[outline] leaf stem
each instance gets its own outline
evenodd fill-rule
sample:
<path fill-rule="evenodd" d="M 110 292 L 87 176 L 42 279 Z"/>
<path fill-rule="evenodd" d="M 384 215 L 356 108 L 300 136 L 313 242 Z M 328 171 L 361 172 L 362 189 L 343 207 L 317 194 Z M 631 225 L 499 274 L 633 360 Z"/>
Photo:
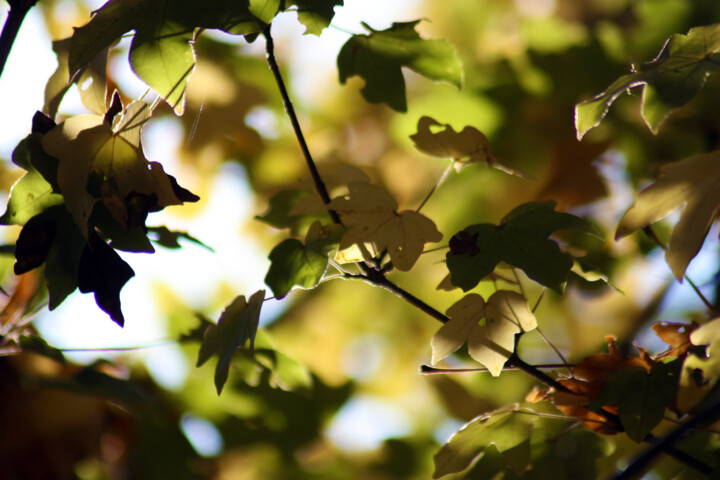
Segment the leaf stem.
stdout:
<path fill-rule="evenodd" d="M 8 0 L 10 7 L 2 32 L 0 32 L 0 78 L 18 34 L 21 26 L 28 12 L 37 2 L 37 0 Z"/>
<path fill-rule="evenodd" d="M 267 61 L 270 69 L 273 74 L 283 101 L 284 107 L 292 126 L 307 166 L 313 180 L 316 190 L 325 205 L 329 204 L 331 200 L 326 186 L 320 175 L 318 170 L 309 150 L 303 134 L 294 108 L 291 101 L 274 54 L 274 43 L 270 32 L 271 26 L 269 23 L 263 31 L 263 35 L 266 39 L 266 43 Z M 334 223 L 342 225 L 342 223 L 337 212 L 330 210 L 329 213 Z"/>
<path fill-rule="evenodd" d="M 428 201 L 437 189 L 442 185 L 449 175 L 452 170 L 455 161 L 451 161 L 449 165 L 445 170 L 441 176 L 422 201 L 415 211 L 419 212 Z"/>
<path fill-rule="evenodd" d="M 441 374 L 460 373 L 483 372 L 488 372 L 487 367 L 461 368 L 438 368 L 427 365 L 421 365 L 420 369 L 420 373 L 425 374 Z M 539 369 L 547 369 L 570 368 L 573 366 L 565 363 L 560 363 L 558 364 L 547 364 L 533 365 L 534 368 Z M 502 370 L 517 370 L 517 367 L 506 367 Z"/>
<path fill-rule="evenodd" d="M 700 290 L 694 282 L 689 278 L 687 274 L 684 274 L 684 278 L 695 292 L 703 303 L 706 306 L 713 316 L 718 316 L 720 313 L 716 308 L 705 296 Z M 643 231 L 648 237 L 665 251 L 668 251 L 668 247 L 658 238 L 651 226 L 647 225 L 649 226 L 644 227 Z"/>

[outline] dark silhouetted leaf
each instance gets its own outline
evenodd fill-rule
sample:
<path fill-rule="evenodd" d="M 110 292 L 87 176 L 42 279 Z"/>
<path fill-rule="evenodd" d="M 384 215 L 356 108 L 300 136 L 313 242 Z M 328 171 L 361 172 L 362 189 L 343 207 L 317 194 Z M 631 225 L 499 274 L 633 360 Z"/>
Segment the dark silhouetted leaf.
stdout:
<path fill-rule="evenodd" d="M 124 318 L 121 310 L 120 291 L 130 278 L 134 277 L 134 271 L 116 252 L 96 235 L 92 233 L 80 259 L 78 274 L 78 287 L 81 293 L 94 292 L 95 299 L 98 306 L 110 316 L 112 320 L 120 326 L 124 326 Z"/>
<path fill-rule="evenodd" d="M 19 343 L 23 351 L 30 351 L 52 359 L 62 364 L 66 364 L 65 358 L 62 352 L 58 349 L 49 345 L 44 339 L 36 335 L 24 335 L 19 337 Z"/>
<path fill-rule="evenodd" d="M 177 249 L 181 248 L 180 239 L 186 240 L 213 252 L 213 248 L 186 232 L 169 230 L 166 226 L 154 226 L 152 227 L 148 227 L 148 233 L 153 235 L 152 241 L 166 248 L 173 249 Z"/>
<path fill-rule="evenodd" d="M 343 0 L 287 0 L 285 5 L 296 7 L 298 14 L 298 19 L 306 28 L 304 34 L 320 35 L 324 29 L 329 26 L 334 16 L 334 8 L 337 6 L 343 7 Z"/>

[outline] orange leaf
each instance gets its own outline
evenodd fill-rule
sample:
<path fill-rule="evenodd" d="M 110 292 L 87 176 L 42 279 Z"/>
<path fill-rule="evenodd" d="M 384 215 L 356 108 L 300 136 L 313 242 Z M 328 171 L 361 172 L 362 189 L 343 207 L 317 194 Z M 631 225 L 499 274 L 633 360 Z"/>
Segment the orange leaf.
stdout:
<path fill-rule="evenodd" d="M 656 322 L 651 327 L 658 337 L 670 346 L 669 350 L 661 354 L 658 358 L 664 358 L 668 356 L 683 356 L 691 346 L 690 335 L 699 325 L 693 321 L 691 324 L 678 323 Z"/>

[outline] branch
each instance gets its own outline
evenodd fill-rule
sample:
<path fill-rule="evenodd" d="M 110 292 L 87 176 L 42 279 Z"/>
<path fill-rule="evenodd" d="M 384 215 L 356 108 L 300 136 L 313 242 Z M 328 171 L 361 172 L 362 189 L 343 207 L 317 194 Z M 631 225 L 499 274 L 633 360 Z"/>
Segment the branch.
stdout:
<path fill-rule="evenodd" d="M 325 205 L 329 204 L 331 200 L 326 186 L 320 175 L 318 170 L 309 150 L 303 134 L 295 111 L 280 72 L 279 67 L 274 54 L 274 44 L 270 30 L 271 26 L 269 23 L 262 33 L 266 39 L 266 48 L 268 65 L 274 76 L 280 92 L 286 112 L 290 120 L 308 169 L 314 182 L 315 188 Z M 342 223 L 337 212 L 330 210 L 329 213 L 334 223 L 342 225 Z"/>
<path fill-rule="evenodd" d="M 0 78 L 1 76 L 15 40 L 18 34 L 20 28 L 28 12 L 37 2 L 37 0 L 8 0 L 10 7 L 6 21 L 0 34 Z"/>
<path fill-rule="evenodd" d="M 660 440 L 650 435 L 645 439 L 652 446 L 632 461 L 627 468 L 614 477 L 613 480 L 629 480 L 638 477 L 661 453 L 665 453 L 693 468 L 707 475 L 712 472 L 713 468 L 673 446 L 677 441 L 692 429 L 703 424 L 711 424 L 720 419 L 720 401 L 708 406 L 679 426 Z"/>

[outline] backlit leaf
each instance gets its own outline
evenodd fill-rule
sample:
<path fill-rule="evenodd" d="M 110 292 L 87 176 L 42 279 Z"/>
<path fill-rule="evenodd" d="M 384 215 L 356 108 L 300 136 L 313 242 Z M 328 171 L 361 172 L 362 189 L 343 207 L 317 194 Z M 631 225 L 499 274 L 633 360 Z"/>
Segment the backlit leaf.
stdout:
<path fill-rule="evenodd" d="M 676 209 L 683 207 L 682 215 L 673 230 L 666 255 L 666 260 L 676 278 L 681 280 L 689 263 L 698 253 L 720 206 L 720 150 L 698 155 L 663 166 L 659 180 L 639 194 L 634 205 L 625 214 L 618 225 L 615 237 L 620 238 L 660 220 Z"/>
<path fill-rule="evenodd" d="M 451 319 L 432 338 L 433 355 L 433 364 L 452 353 L 467 341 L 470 355 L 486 367 L 493 376 L 498 376 L 507 360 L 514 350 L 515 334 L 534 329 L 537 325 L 534 315 L 529 311 L 526 299 L 521 295 L 515 292 L 501 290 L 496 292 L 486 301 L 478 294 L 468 294 L 448 309 L 447 314 Z"/>
<path fill-rule="evenodd" d="M 402 271 L 409 271 L 422 253 L 425 243 L 441 241 L 442 235 L 432 221 L 418 212 L 408 211 L 396 212 L 398 205 L 388 192 L 378 186 L 361 182 L 350 182 L 348 195 L 335 198 L 326 207 L 339 213 L 343 222 L 349 229 L 342 238 L 339 249 L 343 250 L 354 245 L 361 246 L 367 243 L 373 244 L 377 253 L 386 249 L 395 267 Z M 372 254 L 364 253 L 366 260 L 370 260 Z"/>
<path fill-rule="evenodd" d="M 130 62 L 136 74 L 154 90 L 181 116 L 184 110 L 184 95 L 187 80 L 194 68 L 195 62 L 191 42 L 197 28 L 219 29 L 236 34 L 258 33 L 263 26 L 249 11 L 248 0 L 238 0 L 230 2 L 222 0 L 209 0 L 201 2 L 194 0 L 113 0 L 97 10 L 88 24 L 74 30 L 70 51 L 69 64 L 71 76 L 88 65 L 104 49 L 128 32 L 135 31 L 130 50 Z"/>
<path fill-rule="evenodd" d="M 47 181 L 38 167 L 47 172 L 55 169 L 57 161 L 45 153 L 40 146 L 40 135 L 31 134 L 20 142 L 13 153 L 13 160 L 28 171 L 14 184 L 11 190 L 6 211 L 0 218 L 0 224 L 7 225 L 22 225 L 35 216 L 50 207 L 63 204 L 63 197 L 56 192 L 52 184 Z"/>
<path fill-rule="evenodd" d="M 494 161 L 489 142 L 486 136 L 474 127 L 466 126 L 459 134 L 449 125 L 444 125 L 430 117 L 424 116 L 419 119 L 416 133 L 410 136 L 416 147 L 421 151 L 432 156 L 451 159 L 455 162 L 461 162 L 462 166 L 472 163 L 486 163 L 490 164 Z M 445 126 L 444 130 L 433 132 L 430 127 Z"/>
<path fill-rule="evenodd" d="M 328 253 L 340 239 L 335 229 L 324 229 L 318 221 L 311 226 L 304 243 L 297 239 L 286 239 L 274 248 L 270 254 L 271 265 L 265 279 L 266 284 L 270 287 L 277 299 L 283 298 L 295 286 L 308 289 L 317 286 L 325 273 L 328 265 Z"/>
<path fill-rule="evenodd" d="M 484 414 L 466 425 L 456 433 L 449 440 L 434 457 L 435 469 L 433 475 L 434 480 L 449 474 L 460 472 L 468 468 L 477 457 L 490 445 L 495 445 L 499 452 L 503 452 L 521 444 L 529 438 L 533 426 L 531 422 L 532 416 L 519 413 L 521 410 L 518 405 L 510 405 L 498 410 Z M 533 412 L 524 409 L 523 412 Z"/>
<path fill-rule="evenodd" d="M 432 80 L 449 82 L 459 88 L 462 83 L 462 65 L 453 47 L 444 40 L 425 40 L 419 37 L 414 28 L 420 21 L 395 23 L 387 30 L 377 31 L 364 24 L 369 34 L 353 35 L 343 46 L 339 53 L 337 62 L 340 82 L 344 84 L 348 78 L 357 75 L 365 79 L 365 85 L 361 90 L 362 95 L 368 102 L 375 103 L 381 102 L 385 103 L 396 111 L 405 112 L 407 107 L 404 77 L 402 73 L 402 67 L 407 67 L 419 74 Z"/>
<path fill-rule="evenodd" d="M 569 255 L 561 251 L 557 243 L 547 237 L 557 230 L 576 229 L 594 234 L 595 230 L 591 225 L 579 217 L 554 210 L 555 202 L 530 202 L 519 206 L 502 219 L 499 225 L 485 224 L 470 225 L 450 239 L 450 251 L 446 254 L 448 268 L 451 274 L 451 283 L 467 291 L 471 289 L 492 272 L 501 261 L 521 269 L 532 279 L 541 284 L 560 292 L 573 265 L 573 260 Z"/>
<path fill-rule="evenodd" d="M 578 139 L 582 138 L 586 132 L 600 123 L 607 113 L 613 102 L 622 94 L 637 86 L 641 86 L 643 90 L 641 112 L 647 126 L 655 133 L 672 110 L 683 105 L 693 98 L 704 84 L 709 75 L 720 70 L 720 24 L 691 28 L 687 35 L 675 34 L 671 36 L 655 59 L 636 68 L 633 73 L 619 78 L 603 92 L 595 97 L 576 106 L 575 120 Z"/>
<path fill-rule="evenodd" d="M 228 377 L 232 356 L 238 348 L 243 348 L 245 344 L 249 343 L 248 349 L 252 353 L 254 346 L 254 340 L 258 325 L 260 312 L 265 296 L 265 291 L 261 290 L 253 294 L 247 302 L 244 295 L 239 296 L 229 305 L 225 308 L 218 321 L 217 325 L 210 326 L 206 331 L 198 356 L 197 367 L 201 366 L 211 357 L 217 354 L 218 358 L 214 379 L 218 395 L 219 396 Z"/>
<path fill-rule="evenodd" d="M 181 204 L 183 200 L 179 198 L 172 178 L 164 172 L 162 165 L 156 162 L 148 162 L 143 153 L 140 143 L 140 129 L 150 114 L 148 106 L 142 102 L 134 102 L 127 109 L 114 130 L 100 116 L 84 115 L 73 117 L 60 124 L 42 138 L 43 148 L 50 154 L 59 159 L 57 180 L 67 208 L 84 235 L 88 235 L 88 220 L 96 203 L 102 201 L 122 228 L 126 228 L 128 224 L 128 209 L 125 203 L 132 193 L 153 196 L 156 202 L 155 211 L 169 205 Z"/>

